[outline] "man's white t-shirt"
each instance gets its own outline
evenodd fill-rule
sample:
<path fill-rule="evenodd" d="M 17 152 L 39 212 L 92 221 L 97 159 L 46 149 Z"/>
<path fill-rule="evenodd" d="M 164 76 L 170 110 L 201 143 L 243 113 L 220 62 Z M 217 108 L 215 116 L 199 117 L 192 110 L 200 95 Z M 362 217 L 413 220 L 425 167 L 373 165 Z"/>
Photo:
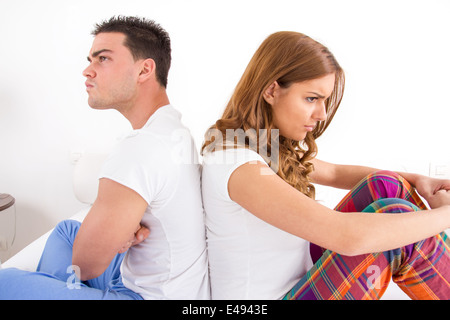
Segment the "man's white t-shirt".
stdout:
<path fill-rule="evenodd" d="M 301 279 L 312 266 L 312 261 L 310 257 L 309 242 L 275 227 L 263 221 L 230 199 L 228 192 L 228 181 L 234 170 L 246 163 L 267 162 L 257 153 L 245 148 L 231 149 L 229 149 L 204 154 L 203 160 L 202 181 L 202 191 L 204 208 L 206 215 L 207 238 L 211 288 L 212 299 L 282 299 L 287 292 Z"/>
<path fill-rule="evenodd" d="M 144 299 L 209 299 L 210 295 L 203 209 L 201 200 L 200 169 L 196 147 L 189 132 L 181 123 L 181 115 L 170 104 L 158 109 L 141 129 L 135 130 L 123 140 L 119 144 L 105 162 L 99 178 L 109 178 L 137 192 L 149 204 L 140 223 L 150 228 L 150 235 L 144 242 L 129 249 L 121 265 L 121 272 L 124 286 L 142 295 Z"/>

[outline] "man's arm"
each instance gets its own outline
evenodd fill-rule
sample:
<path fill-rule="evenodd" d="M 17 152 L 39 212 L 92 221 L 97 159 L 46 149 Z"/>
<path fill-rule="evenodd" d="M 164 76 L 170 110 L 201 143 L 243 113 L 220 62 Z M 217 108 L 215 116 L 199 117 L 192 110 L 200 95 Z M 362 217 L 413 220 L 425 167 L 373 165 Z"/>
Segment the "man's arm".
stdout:
<path fill-rule="evenodd" d="M 101 178 L 99 184 L 98 196 L 91 209 L 82 224 L 74 241 L 73 250 L 72 264 L 78 266 L 81 271 L 81 280 L 88 280 L 99 276 L 105 271 L 114 257 L 119 251 L 123 251 L 123 246 L 133 238 L 148 204 L 140 195 L 133 190 L 109 179 Z"/>

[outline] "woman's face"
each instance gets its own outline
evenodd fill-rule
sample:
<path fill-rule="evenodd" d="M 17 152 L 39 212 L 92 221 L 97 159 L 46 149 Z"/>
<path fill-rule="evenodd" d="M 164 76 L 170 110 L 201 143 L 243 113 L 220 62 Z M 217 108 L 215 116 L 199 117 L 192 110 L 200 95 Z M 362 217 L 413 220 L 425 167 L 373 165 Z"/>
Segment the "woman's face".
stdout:
<path fill-rule="evenodd" d="M 264 96 L 265 100 L 272 106 L 273 117 L 275 126 L 279 129 L 281 136 L 299 141 L 304 140 L 307 133 L 313 131 L 318 122 L 326 120 L 327 116 L 325 106 L 325 102 L 331 94 L 334 88 L 335 74 L 333 73 L 316 79 L 295 83 L 287 88 L 281 88 L 276 81 L 265 91 Z"/>

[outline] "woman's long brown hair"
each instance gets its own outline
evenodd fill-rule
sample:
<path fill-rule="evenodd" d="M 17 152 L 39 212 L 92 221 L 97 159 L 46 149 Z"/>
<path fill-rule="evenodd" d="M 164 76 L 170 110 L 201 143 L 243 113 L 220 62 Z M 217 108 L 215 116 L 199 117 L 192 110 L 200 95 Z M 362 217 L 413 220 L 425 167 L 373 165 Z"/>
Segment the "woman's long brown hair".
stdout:
<path fill-rule="evenodd" d="M 327 119 L 319 123 L 312 132 L 309 132 L 304 141 L 298 141 L 279 136 L 278 175 L 288 183 L 311 198 L 315 197 L 315 190 L 308 176 L 314 169 L 310 161 L 317 155 L 317 146 L 315 141 L 325 130 L 331 122 L 342 99 L 345 80 L 343 71 L 334 57 L 326 47 L 302 33 L 282 31 L 272 34 L 264 41 L 253 56 L 227 105 L 222 117 L 208 130 L 219 130 L 225 140 L 227 129 L 241 130 L 255 129 L 256 133 L 267 132 L 263 142 L 267 144 L 267 150 L 271 150 L 271 135 L 274 129 L 278 129 L 274 126 L 271 106 L 263 99 L 263 93 L 276 80 L 280 86 L 286 88 L 295 83 L 322 77 L 331 73 L 335 74 L 335 83 L 333 92 L 326 102 Z M 213 139 L 207 131 L 202 148 L 202 154 L 209 151 L 214 151 L 214 147 L 219 141 Z M 247 141 L 243 147 L 257 146 L 258 142 Z M 259 139 L 258 133 L 257 136 L 249 139 Z M 225 141 L 220 141 L 223 146 Z"/>

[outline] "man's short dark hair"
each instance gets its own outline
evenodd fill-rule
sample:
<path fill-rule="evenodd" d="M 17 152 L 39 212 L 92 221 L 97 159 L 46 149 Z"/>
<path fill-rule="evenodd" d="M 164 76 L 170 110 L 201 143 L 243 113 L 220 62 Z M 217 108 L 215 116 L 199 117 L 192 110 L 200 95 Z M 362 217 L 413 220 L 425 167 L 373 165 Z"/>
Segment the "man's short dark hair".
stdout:
<path fill-rule="evenodd" d="M 160 84 L 166 88 L 167 86 L 168 73 L 171 65 L 171 46 L 169 34 L 158 24 L 153 21 L 144 18 L 119 16 L 113 17 L 96 25 L 92 33 L 95 36 L 100 33 L 117 32 L 125 34 L 126 38 L 124 45 L 130 50 L 135 60 L 152 58 L 156 64 L 156 77 Z"/>

